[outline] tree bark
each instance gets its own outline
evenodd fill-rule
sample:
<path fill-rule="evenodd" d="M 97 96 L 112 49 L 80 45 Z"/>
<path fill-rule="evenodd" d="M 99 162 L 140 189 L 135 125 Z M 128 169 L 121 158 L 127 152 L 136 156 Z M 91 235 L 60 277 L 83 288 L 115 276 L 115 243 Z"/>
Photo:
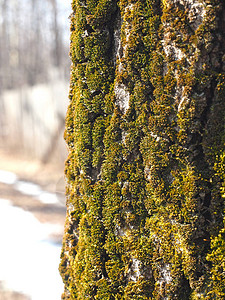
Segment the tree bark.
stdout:
<path fill-rule="evenodd" d="M 225 63 L 225 6 L 223 0 L 168 0 L 116 1 L 112 0 L 86 1 L 74 0 L 72 4 L 71 25 L 71 57 L 72 63 L 70 93 L 70 103 L 67 115 L 65 137 L 69 151 L 65 171 L 67 183 L 67 213 L 60 271 L 65 284 L 63 299 L 207 299 L 225 299 L 225 266 L 223 218 L 224 202 L 224 171 Z M 221 255 L 217 256 L 217 249 L 221 250 Z M 216 274 L 220 275 L 220 280 L 216 280 Z"/>

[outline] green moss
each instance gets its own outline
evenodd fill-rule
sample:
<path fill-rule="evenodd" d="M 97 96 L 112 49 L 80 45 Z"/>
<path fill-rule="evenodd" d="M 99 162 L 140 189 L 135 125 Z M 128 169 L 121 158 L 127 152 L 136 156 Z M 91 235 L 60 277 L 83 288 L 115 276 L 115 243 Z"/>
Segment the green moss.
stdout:
<path fill-rule="evenodd" d="M 208 261 L 212 262 L 211 275 L 210 288 L 207 295 L 207 299 L 211 299 L 216 297 L 218 299 L 224 299 L 225 295 L 225 277 L 224 273 L 225 269 L 225 217 L 223 220 L 223 228 L 219 231 L 218 235 L 211 238 L 211 252 L 207 256 Z M 217 175 L 220 179 L 220 191 L 223 199 L 225 196 L 225 152 L 223 151 L 218 157 L 217 155 L 217 160 L 214 167 Z"/>
<path fill-rule="evenodd" d="M 65 172 L 67 180 L 67 214 L 60 271 L 65 284 L 64 299 L 186 299 L 215 299 L 216 292 L 222 300 L 224 296 L 223 259 L 224 244 L 223 237 L 224 184 L 223 167 L 224 157 L 220 155 L 224 145 L 224 112 L 225 78 L 221 55 L 223 46 L 218 34 L 223 35 L 223 30 L 220 24 L 223 6 L 219 1 L 206 0 L 201 2 L 205 12 L 198 26 L 190 11 L 191 6 L 172 1 L 146 0 L 132 2 L 128 0 L 112 1 L 107 0 L 93 1 L 74 1 L 72 2 L 73 12 L 71 19 L 71 55 L 72 63 L 69 105 L 66 122 L 65 137 L 69 151 Z M 126 110 L 122 108 L 119 92 L 126 95 L 129 102 Z M 118 34 L 120 39 L 114 41 Z"/>

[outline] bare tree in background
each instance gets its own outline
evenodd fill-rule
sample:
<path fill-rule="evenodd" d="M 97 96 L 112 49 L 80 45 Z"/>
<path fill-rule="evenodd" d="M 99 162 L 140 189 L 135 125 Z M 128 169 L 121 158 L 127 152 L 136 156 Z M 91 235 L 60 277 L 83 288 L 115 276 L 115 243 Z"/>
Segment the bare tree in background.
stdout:
<path fill-rule="evenodd" d="M 7 29 L 9 26 L 8 13 L 8 9 L 7 0 L 2 0 L 1 3 L 1 16 L 0 41 L 0 45 L 1 49 L 0 54 L 0 87 L 1 91 L 4 85 L 5 87 L 5 78 L 3 74 L 7 74 L 6 73 L 7 66 L 9 66 L 9 47 L 10 49 L 9 40 L 9 35 Z"/>
<path fill-rule="evenodd" d="M 69 20 L 65 23 L 65 19 L 69 14 L 69 3 L 62 0 L 49 0 L 45 1 L 33 0 L 0 0 L 0 135 L 2 147 L 10 147 L 24 150 L 23 152 L 30 153 L 34 153 L 45 162 L 49 159 L 57 144 L 62 135 L 64 120 L 64 112 L 63 105 L 64 101 L 67 97 L 64 87 L 69 81 L 69 37 Z M 43 100 L 45 104 L 45 113 L 39 116 L 39 111 L 43 109 Z M 61 92 L 57 92 L 59 88 Z"/>
<path fill-rule="evenodd" d="M 61 34 L 58 22 L 58 14 L 57 1 L 55 0 L 50 0 L 50 2 L 52 6 L 52 25 L 54 40 L 54 45 L 53 58 L 53 62 L 56 67 L 59 67 L 61 64 L 62 46 L 62 41 Z"/>
<path fill-rule="evenodd" d="M 44 2 L 33 0 L 28 2 L 11 0 L 0 0 L 0 16 L 1 20 L 0 31 L 0 45 L 1 49 L 0 58 L 0 85 L 1 89 L 9 89 L 17 88 L 24 85 L 34 85 L 34 84 L 47 81 L 49 77 L 49 70 L 56 68 L 64 70 L 65 63 L 68 66 L 68 45 L 63 42 L 63 25 L 59 19 L 59 6 L 57 0 L 51 0 Z"/>

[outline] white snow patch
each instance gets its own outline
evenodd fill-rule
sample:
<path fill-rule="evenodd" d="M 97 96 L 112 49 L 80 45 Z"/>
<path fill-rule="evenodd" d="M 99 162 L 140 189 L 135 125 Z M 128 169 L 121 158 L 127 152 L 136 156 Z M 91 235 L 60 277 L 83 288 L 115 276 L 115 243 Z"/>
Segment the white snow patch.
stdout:
<path fill-rule="evenodd" d="M 22 181 L 17 181 L 15 185 L 15 189 L 22 193 L 26 195 L 35 196 L 39 195 L 41 192 L 40 186 L 36 184 L 30 182 Z"/>
<path fill-rule="evenodd" d="M 15 189 L 23 194 L 34 197 L 40 201 L 45 204 L 61 204 L 61 203 L 55 193 L 51 193 L 49 192 L 43 191 L 39 185 L 33 183 L 20 180 L 18 180 L 14 185 Z"/>
<path fill-rule="evenodd" d="M 13 184 L 17 181 L 17 177 L 16 174 L 13 173 L 8 171 L 0 170 L 0 182 L 6 184 Z"/>
<path fill-rule="evenodd" d="M 31 213 L 27 212 L 20 208 L 14 207 L 10 205 L 10 201 L 4 199 L 0 199 L 0 237 L 1 241 L 0 270 L 0 281 L 4 282 L 7 288 L 29 295 L 32 300 L 60 300 L 63 289 L 63 285 L 58 270 L 60 259 L 61 246 L 52 244 L 47 240 L 50 233 L 53 229 L 52 225 L 46 224 L 48 225 L 41 224 Z"/>
<path fill-rule="evenodd" d="M 57 204 L 59 202 L 57 196 L 55 194 L 47 192 L 42 192 L 38 197 L 38 198 L 42 203 L 47 204 Z"/>

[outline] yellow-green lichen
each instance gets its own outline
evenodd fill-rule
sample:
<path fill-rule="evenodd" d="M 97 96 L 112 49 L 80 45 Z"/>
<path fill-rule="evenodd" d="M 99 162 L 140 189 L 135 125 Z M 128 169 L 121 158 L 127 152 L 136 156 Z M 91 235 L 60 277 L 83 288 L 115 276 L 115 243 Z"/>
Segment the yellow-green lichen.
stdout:
<path fill-rule="evenodd" d="M 67 212 L 60 270 L 65 286 L 64 299 L 148 299 L 193 300 L 223 298 L 225 293 L 223 271 L 224 231 L 223 227 L 224 195 L 223 157 L 224 143 L 224 99 L 225 95 L 224 50 L 224 23 L 223 19 L 225 8 L 221 1 L 206 0 L 196 1 L 195 5 L 189 1 L 159 0 L 115 1 L 111 0 L 87 1 L 73 0 L 71 20 L 71 68 L 70 101 L 66 121 L 65 137 L 69 152 L 65 170 L 67 185 Z"/>

